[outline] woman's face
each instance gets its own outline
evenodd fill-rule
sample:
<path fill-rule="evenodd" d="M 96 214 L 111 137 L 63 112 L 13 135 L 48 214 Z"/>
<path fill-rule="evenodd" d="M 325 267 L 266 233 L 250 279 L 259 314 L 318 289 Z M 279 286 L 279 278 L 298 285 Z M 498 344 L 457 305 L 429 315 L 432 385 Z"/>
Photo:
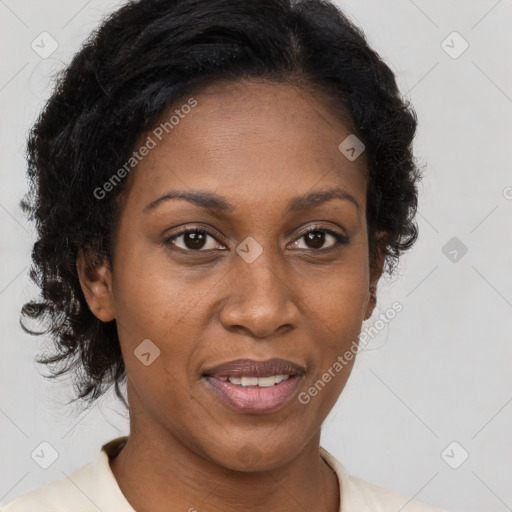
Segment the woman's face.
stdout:
<path fill-rule="evenodd" d="M 193 98 L 198 102 L 192 109 L 175 107 L 161 118 L 164 123 L 174 114 L 173 127 L 145 133 L 135 150 L 151 138 L 156 143 L 131 173 L 116 238 L 112 273 L 105 274 L 109 292 L 101 297 L 87 294 L 91 308 L 104 322 L 115 317 L 127 372 L 132 423 L 143 435 L 169 436 L 198 455 L 232 470 L 269 469 L 292 459 L 314 438 L 347 382 L 354 360 L 342 356 L 354 349 L 363 319 L 371 314 L 369 262 L 366 219 L 366 171 L 363 157 L 350 161 L 337 147 L 351 134 L 316 96 L 291 86 L 250 81 L 242 84 L 217 83 Z M 227 375 L 252 377 L 250 369 L 216 371 L 212 368 L 241 358 L 262 362 L 276 357 L 297 364 L 296 375 L 272 386 L 273 380 L 244 381 L 245 387 L 225 379 Z M 333 189 L 339 191 L 326 200 L 308 196 Z M 191 198 L 158 199 L 177 192 L 191 194 Z M 208 233 L 193 233 L 198 228 Z"/>

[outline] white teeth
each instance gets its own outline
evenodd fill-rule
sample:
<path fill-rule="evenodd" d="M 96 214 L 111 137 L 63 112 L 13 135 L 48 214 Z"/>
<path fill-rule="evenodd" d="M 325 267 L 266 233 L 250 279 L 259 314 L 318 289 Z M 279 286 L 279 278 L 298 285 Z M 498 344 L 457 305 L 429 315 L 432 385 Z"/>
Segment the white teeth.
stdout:
<path fill-rule="evenodd" d="M 263 387 L 270 387 L 276 384 L 276 376 L 268 376 L 270 377 L 266 377 L 260 378 L 258 380 L 258 386 Z"/>
<path fill-rule="evenodd" d="M 242 386 L 254 386 L 258 385 L 258 383 L 259 379 L 256 377 L 241 377 L 241 382 Z"/>
<path fill-rule="evenodd" d="M 288 379 L 291 376 L 287 375 L 275 375 L 261 378 L 253 377 L 243 377 L 239 378 L 233 377 L 229 377 L 228 379 L 232 384 L 239 385 L 246 387 L 256 386 L 263 387 L 270 387 L 283 381 Z"/>

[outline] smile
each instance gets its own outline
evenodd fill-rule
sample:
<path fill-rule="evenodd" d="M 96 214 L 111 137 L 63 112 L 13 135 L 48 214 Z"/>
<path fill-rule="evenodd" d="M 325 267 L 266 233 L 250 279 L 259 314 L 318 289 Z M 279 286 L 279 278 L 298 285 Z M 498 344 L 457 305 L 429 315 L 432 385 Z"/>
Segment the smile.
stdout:
<path fill-rule="evenodd" d="M 205 375 L 202 380 L 207 384 L 209 390 L 231 408 L 239 412 L 248 414 L 269 413 L 274 412 L 284 406 L 294 394 L 303 375 L 277 375 L 260 378 L 252 377 L 217 377 Z"/>
<path fill-rule="evenodd" d="M 233 377 L 217 377 L 224 382 L 228 381 L 235 385 L 246 387 L 252 387 L 256 386 L 261 387 L 270 387 L 288 379 L 291 375 L 272 375 L 274 376 L 262 377 L 252 377 L 242 376 L 241 378 Z"/>

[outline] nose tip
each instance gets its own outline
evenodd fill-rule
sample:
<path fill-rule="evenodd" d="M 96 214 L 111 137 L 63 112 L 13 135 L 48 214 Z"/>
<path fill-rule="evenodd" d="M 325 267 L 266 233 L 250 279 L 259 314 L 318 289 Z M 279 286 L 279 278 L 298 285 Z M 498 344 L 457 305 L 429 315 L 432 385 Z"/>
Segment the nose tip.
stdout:
<path fill-rule="evenodd" d="M 264 256 L 260 255 L 256 260 L 249 264 L 244 261 L 239 262 L 240 266 L 232 275 L 234 285 L 230 287 L 230 293 L 224 302 L 220 315 L 221 321 L 227 329 L 248 331 L 255 338 L 267 338 L 277 333 L 281 334 L 286 330 L 293 329 L 298 323 L 298 309 L 293 299 L 290 287 L 271 265 Z"/>

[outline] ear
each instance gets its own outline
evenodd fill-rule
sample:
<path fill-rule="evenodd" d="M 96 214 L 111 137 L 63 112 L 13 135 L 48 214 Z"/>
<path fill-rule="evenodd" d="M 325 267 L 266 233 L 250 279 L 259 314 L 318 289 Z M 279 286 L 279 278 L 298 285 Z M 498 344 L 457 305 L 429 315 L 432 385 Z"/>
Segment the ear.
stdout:
<path fill-rule="evenodd" d="M 378 254 L 373 265 L 370 268 L 370 277 L 368 295 L 368 300 L 365 311 L 364 320 L 366 320 L 370 318 L 373 312 L 377 302 L 376 291 L 377 293 L 377 284 L 382 274 L 384 265 L 385 258 L 383 252 L 380 250 L 378 250 Z"/>
<path fill-rule="evenodd" d="M 115 318 L 115 313 L 112 289 L 112 274 L 107 262 L 94 262 L 80 249 L 77 254 L 76 267 L 81 287 L 89 307 L 93 314 L 99 319 L 104 322 L 109 322 Z"/>

